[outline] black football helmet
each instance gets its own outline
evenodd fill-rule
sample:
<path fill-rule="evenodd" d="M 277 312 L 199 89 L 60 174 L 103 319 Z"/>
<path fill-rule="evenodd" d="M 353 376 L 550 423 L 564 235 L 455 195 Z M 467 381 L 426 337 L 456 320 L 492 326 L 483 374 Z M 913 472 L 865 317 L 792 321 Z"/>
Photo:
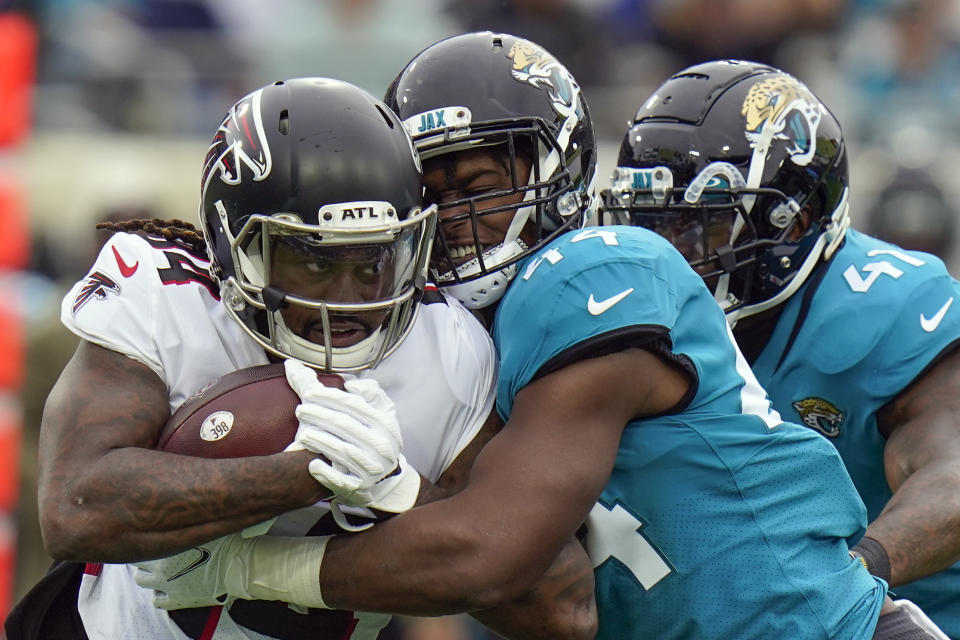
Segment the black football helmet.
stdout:
<path fill-rule="evenodd" d="M 820 100 L 795 78 L 775 68 L 744 61 L 716 61 L 693 66 L 667 79 L 639 109 L 622 143 L 610 188 L 602 192 L 602 221 L 651 228 L 668 238 L 704 278 L 731 321 L 758 313 L 784 301 L 803 283 L 819 260 L 828 260 L 840 244 L 849 225 L 847 156 L 840 125 Z M 809 226 L 801 234 L 798 224 L 802 217 L 809 217 Z"/>
<path fill-rule="evenodd" d="M 430 271 L 435 282 L 472 309 L 487 307 L 499 300 L 517 269 L 515 264 L 564 231 L 581 226 L 596 209 L 595 185 L 596 143 L 588 108 L 576 80 L 553 56 L 536 44 L 508 34 L 478 32 L 451 37 L 427 48 L 408 63 L 389 87 L 384 101 L 397 113 L 412 137 L 423 162 L 442 154 L 491 146 L 501 150 L 512 175 L 517 176 L 517 157 L 523 155 L 531 164 L 529 181 L 520 185 L 514 178 L 512 188 L 438 204 L 442 213 Z M 513 220 L 502 242 L 493 246 L 483 243 L 477 232 L 477 219 L 516 208 Z M 472 242 L 454 242 L 451 228 L 473 225 Z M 522 205 L 495 206 L 492 202 L 515 193 L 522 198 Z M 530 247 L 520 239 L 521 231 L 532 223 L 536 239 Z M 444 209 L 467 208 L 467 213 L 443 216 Z M 455 257 L 461 260 L 468 254 L 476 257 L 456 267 Z"/>
<path fill-rule="evenodd" d="M 422 209 L 421 166 L 410 139 L 398 117 L 377 98 L 348 83 L 324 78 L 302 78 L 273 83 L 242 98 L 230 109 L 208 149 L 203 169 L 200 221 L 223 301 L 228 311 L 266 351 L 330 371 L 352 371 L 373 366 L 395 349 L 411 327 L 426 280 L 428 259 L 436 222 L 436 207 Z"/>

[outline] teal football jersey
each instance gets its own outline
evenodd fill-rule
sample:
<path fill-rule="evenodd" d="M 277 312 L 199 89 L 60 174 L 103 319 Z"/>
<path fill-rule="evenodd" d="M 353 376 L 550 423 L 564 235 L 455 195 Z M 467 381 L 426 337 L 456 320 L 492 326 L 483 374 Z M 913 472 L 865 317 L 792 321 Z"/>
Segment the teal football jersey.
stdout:
<path fill-rule="evenodd" d="M 960 284 L 950 276 L 940 259 L 928 254 L 907 251 L 852 230 L 829 264 L 788 300 L 773 334 L 752 368 L 777 409 L 786 419 L 801 422 L 826 436 L 840 454 L 867 508 L 869 521 L 877 517 L 891 497 L 883 466 L 884 439 L 877 429 L 876 411 L 893 399 L 960 338 Z M 949 636 L 960 639 L 960 563 L 943 572 L 894 589 L 897 595 L 915 601 Z"/>
<path fill-rule="evenodd" d="M 867 515 L 835 449 L 819 435 L 799 425 L 781 421 L 736 348 L 722 313 L 700 278 L 668 242 L 643 228 L 601 227 L 566 233 L 523 264 L 498 309 L 493 337 L 502 357 L 497 399 L 499 412 L 508 419 L 516 395 L 533 379 L 574 361 L 631 347 L 647 348 L 671 360 L 695 381 L 682 405 L 668 415 L 633 421 L 625 426 L 612 475 L 587 519 L 587 548 L 595 569 L 600 639 L 649 638 L 813 638 L 856 639 L 871 638 L 887 587 L 848 555 L 848 545 L 862 535 Z"/>

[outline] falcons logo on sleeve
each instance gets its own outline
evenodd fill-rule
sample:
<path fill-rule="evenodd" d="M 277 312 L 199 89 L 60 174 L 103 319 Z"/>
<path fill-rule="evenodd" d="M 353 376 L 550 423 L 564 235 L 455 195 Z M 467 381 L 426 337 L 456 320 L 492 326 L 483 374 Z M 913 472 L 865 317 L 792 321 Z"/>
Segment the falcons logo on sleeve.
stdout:
<path fill-rule="evenodd" d="M 119 285 L 103 273 L 98 271 L 93 271 L 84 282 L 72 306 L 72 313 L 75 316 L 80 308 L 86 304 L 91 298 L 105 299 L 109 293 L 120 294 L 120 289 Z"/>

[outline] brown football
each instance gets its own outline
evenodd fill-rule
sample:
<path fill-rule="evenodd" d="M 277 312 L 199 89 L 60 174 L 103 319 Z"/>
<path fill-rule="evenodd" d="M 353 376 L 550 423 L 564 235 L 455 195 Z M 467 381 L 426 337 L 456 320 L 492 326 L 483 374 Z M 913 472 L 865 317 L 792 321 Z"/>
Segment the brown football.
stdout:
<path fill-rule="evenodd" d="M 227 374 L 184 403 L 169 419 L 160 436 L 158 448 L 170 452 L 204 458 L 232 458 L 273 454 L 281 451 L 294 439 L 298 426 L 294 411 L 301 400 L 287 383 L 282 364 L 269 364 L 243 369 Z M 322 637 L 348 637 L 356 621 L 353 613 L 312 609 L 305 615 L 279 602 L 255 600 L 238 600 L 229 610 L 237 620 L 269 620 L 271 629 L 300 629 L 308 625 Z M 352 533 L 339 528 L 328 510 L 316 508 L 316 521 L 305 535 L 311 536 Z M 343 380 L 339 375 L 318 373 L 318 378 L 323 384 L 344 389 Z M 350 514 L 349 521 L 357 525 L 377 520 Z M 302 526 L 304 516 L 302 510 L 297 510 L 297 525 Z M 191 609 L 190 612 L 205 613 L 209 609 Z"/>
<path fill-rule="evenodd" d="M 247 367 L 225 375 L 188 400 L 175 411 L 164 427 L 159 438 L 157 448 L 169 452 L 204 458 L 231 458 L 274 454 L 283 451 L 294 439 L 298 426 L 298 421 L 294 413 L 300 399 L 287 382 L 283 363 Z M 343 379 L 337 374 L 318 373 L 318 379 L 325 385 L 344 389 Z"/>

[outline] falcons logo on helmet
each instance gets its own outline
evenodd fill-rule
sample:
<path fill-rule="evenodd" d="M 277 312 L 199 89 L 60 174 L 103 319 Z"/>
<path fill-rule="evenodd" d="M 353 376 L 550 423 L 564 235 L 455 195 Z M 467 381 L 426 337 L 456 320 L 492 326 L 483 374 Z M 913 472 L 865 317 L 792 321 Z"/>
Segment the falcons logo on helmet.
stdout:
<path fill-rule="evenodd" d="M 272 164 L 270 152 L 263 126 L 260 105 L 262 90 L 258 90 L 243 99 L 233 106 L 220 126 L 207 152 L 202 175 L 204 188 L 217 170 L 222 180 L 229 185 L 236 185 L 242 183 L 244 166 L 253 172 L 253 180 L 262 180 L 270 173 Z"/>
<path fill-rule="evenodd" d="M 95 271 L 88 276 L 80 290 L 73 304 L 72 309 L 73 315 L 92 298 L 105 299 L 109 293 L 120 294 L 120 289 L 119 285 L 109 277 L 99 271 Z"/>

